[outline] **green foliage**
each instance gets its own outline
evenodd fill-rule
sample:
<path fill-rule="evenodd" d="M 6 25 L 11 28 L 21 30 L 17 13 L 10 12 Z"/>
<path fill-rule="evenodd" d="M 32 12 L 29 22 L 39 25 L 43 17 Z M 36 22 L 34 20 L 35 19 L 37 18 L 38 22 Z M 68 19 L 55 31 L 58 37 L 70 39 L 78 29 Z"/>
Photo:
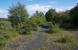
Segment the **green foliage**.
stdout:
<path fill-rule="evenodd" d="M 0 30 L 11 31 L 12 30 L 11 23 L 7 21 L 0 21 Z"/>
<path fill-rule="evenodd" d="M 37 17 L 37 25 L 43 25 L 41 24 L 45 23 L 45 17 L 43 16 L 39 17 Z"/>
<path fill-rule="evenodd" d="M 76 36 L 75 37 L 74 32 L 70 31 L 66 31 L 62 30 L 61 31 L 54 34 L 50 34 L 46 35 L 48 37 L 46 38 L 49 44 L 50 43 L 51 45 L 55 45 L 54 46 L 57 50 L 59 47 L 59 50 L 71 50 L 75 47 L 78 47 L 78 40 Z"/>
<path fill-rule="evenodd" d="M 56 23 L 58 18 L 57 18 L 56 14 L 57 15 L 56 11 L 53 9 L 49 9 L 49 10 L 45 15 L 46 19 L 48 22 L 52 22 L 54 25 Z"/>
<path fill-rule="evenodd" d="M 4 18 L 0 18 L 0 21 L 8 21 L 8 19 Z"/>
<path fill-rule="evenodd" d="M 71 19 L 72 25 L 78 27 L 78 4 L 73 8 L 71 9 L 69 14 L 71 15 Z"/>
<path fill-rule="evenodd" d="M 44 16 L 44 13 L 42 12 L 36 11 L 33 16 L 38 17 Z"/>
<path fill-rule="evenodd" d="M 57 25 L 54 25 L 53 29 L 53 33 L 57 33 L 61 31 L 61 28 L 60 30 L 59 25 L 55 24 Z"/>
<path fill-rule="evenodd" d="M 38 26 L 44 24 L 47 20 L 48 24 L 48 28 L 49 26 L 48 30 L 48 34 L 49 33 L 52 34 L 51 36 L 52 39 L 49 39 L 53 41 L 52 42 L 56 43 L 56 42 L 64 44 L 68 43 L 70 46 L 70 44 L 74 44 L 75 42 L 73 41 L 76 41 L 76 38 L 73 38 L 74 36 L 73 37 L 69 36 L 69 35 L 71 34 L 67 34 L 68 36 L 64 36 L 62 38 L 62 34 L 60 36 L 60 33 L 58 34 L 53 34 L 51 33 L 57 33 L 60 32 L 59 26 L 60 25 L 62 27 L 66 27 L 64 28 L 69 27 L 71 26 L 71 22 L 74 26 L 78 27 L 78 5 L 73 8 L 69 11 L 61 12 L 56 12 L 56 10 L 54 9 L 50 9 L 48 10 L 50 11 L 46 12 L 45 16 L 43 12 L 36 11 L 36 12 L 32 17 L 28 18 L 28 14 L 26 8 L 24 7 L 26 6 L 20 3 L 19 3 L 15 6 L 10 7 L 9 12 L 9 16 L 8 17 L 9 21 L 6 19 L 0 19 L 0 46 L 5 46 L 5 45 L 9 39 L 10 41 L 11 38 L 15 38 L 13 37 L 17 36 L 17 32 L 20 34 L 24 35 L 32 33 L 32 31 L 37 31 L 38 30 Z M 62 30 L 60 31 L 62 32 Z M 65 33 L 63 34 L 65 35 Z"/>
<path fill-rule="evenodd" d="M 36 23 L 32 23 L 32 29 L 33 31 L 37 31 L 38 29 L 38 27 Z"/>
<path fill-rule="evenodd" d="M 48 33 L 53 33 L 53 26 L 54 26 L 50 21 L 48 24 L 49 28 Z"/>
<path fill-rule="evenodd" d="M 58 40 L 57 41 L 57 42 L 64 43 L 68 43 L 72 42 L 72 38 L 70 37 L 66 37 L 68 36 L 64 37 L 63 37 Z"/>
<path fill-rule="evenodd" d="M 6 42 L 6 38 L 4 36 L 0 36 L 0 47 L 5 46 Z"/>
<path fill-rule="evenodd" d="M 60 31 L 59 26 L 57 25 L 53 25 L 50 21 L 48 24 L 49 28 L 48 29 L 48 33 L 52 33 L 50 34 L 55 33 L 56 33 Z"/>
<path fill-rule="evenodd" d="M 19 29 L 18 30 L 20 34 L 30 34 L 32 30 L 32 27 L 31 22 L 27 21 L 28 22 L 23 22 L 25 23 L 21 24 L 21 27 L 19 24 Z"/>
<path fill-rule="evenodd" d="M 28 15 L 27 11 L 25 7 L 26 6 L 20 3 L 19 3 L 15 6 L 10 7 L 9 11 L 9 15 L 8 19 L 11 21 L 12 25 L 13 26 L 17 28 L 19 24 L 26 21 L 28 17 Z"/>
<path fill-rule="evenodd" d="M 33 22 L 32 23 L 38 24 L 36 25 L 40 25 L 44 23 L 45 22 L 45 18 L 43 12 L 38 12 L 38 11 L 29 19 Z"/>
<path fill-rule="evenodd" d="M 8 21 L 0 21 L 0 47 L 4 47 L 7 42 L 7 41 L 11 39 L 12 36 L 12 39 L 15 35 L 16 37 L 16 32 L 15 31 L 12 27 L 10 22 Z"/>
<path fill-rule="evenodd" d="M 62 12 L 57 12 L 53 9 L 50 9 L 45 15 L 46 19 L 48 22 L 52 22 L 53 25 L 57 25 L 57 24 L 62 27 L 65 28 L 70 28 L 72 26 L 71 23 L 71 17 L 69 13 L 69 10 Z"/>
<path fill-rule="evenodd" d="M 33 32 L 31 31 L 37 31 L 38 29 L 37 25 L 31 21 L 29 20 L 27 20 L 27 21 L 21 24 L 21 27 L 20 24 L 18 30 L 20 34 L 29 34 Z"/>
<path fill-rule="evenodd" d="M 27 11 L 25 7 L 26 6 L 20 3 L 19 2 L 16 6 L 12 6 L 9 10 L 9 19 L 12 24 L 13 28 L 14 26 L 16 30 L 21 34 L 30 34 L 32 30 L 32 25 L 30 21 L 28 21 L 29 19 L 28 20 L 28 15 Z"/>
<path fill-rule="evenodd" d="M 61 27 L 66 28 L 71 27 L 71 23 L 70 19 L 71 21 L 70 17 L 71 19 L 69 12 L 70 11 L 66 11 L 64 12 L 60 12 L 56 13 L 58 14 L 58 23 Z"/>

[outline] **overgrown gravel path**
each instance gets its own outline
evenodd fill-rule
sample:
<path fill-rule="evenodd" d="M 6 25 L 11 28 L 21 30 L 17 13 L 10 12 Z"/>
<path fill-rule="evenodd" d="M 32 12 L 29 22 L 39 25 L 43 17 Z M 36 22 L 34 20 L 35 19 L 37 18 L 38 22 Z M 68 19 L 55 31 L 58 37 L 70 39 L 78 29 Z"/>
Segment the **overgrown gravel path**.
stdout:
<path fill-rule="evenodd" d="M 45 49 L 39 49 L 41 50 L 61 50 L 55 47 L 55 46 L 51 44 L 46 42 L 46 37 L 44 36 L 44 32 L 48 29 L 40 28 L 40 31 L 36 33 L 35 39 L 34 37 L 32 40 L 28 41 L 24 39 L 21 40 L 11 44 L 7 46 L 8 47 L 4 50 L 36 50 L 40 48 L 44 48 Z M 78 48 L 77 48 L 73 50 L 78 50 Z M 45 47 L 46 47 L 48 48 L 46 49 Z"/>
<path fill-rule="evenodd" d="M 4 50 L 35 50 L 40 48 L 44 48 L 44 50 L 46 49 L 43 47 L 47 47 L 48 49 L 49 50 L 56 50 L 56 48 L 55 48 L 50 44 L 46 42 L 46 37 L 44 35 L 44 31 L 46 31 L 48 29 L 40 28 L 39 32 L 36 34 L 35 38 L 31 39 L 33 40 L 27 41 L 24 39 L 21 40 L 11 44 L 7 46 L 8 47 Z"/>

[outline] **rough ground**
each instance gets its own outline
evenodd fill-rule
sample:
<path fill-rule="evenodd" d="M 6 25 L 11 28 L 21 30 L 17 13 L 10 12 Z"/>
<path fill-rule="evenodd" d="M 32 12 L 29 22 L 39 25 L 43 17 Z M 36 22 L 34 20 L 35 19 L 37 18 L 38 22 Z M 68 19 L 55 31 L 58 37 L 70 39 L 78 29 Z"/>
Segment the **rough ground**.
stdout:
<path fill-rule="evenodd" d="M 24 39 L 21 40 L 14 43 L 8 45 L 6 49 L 5 47 L 5 50 L 36 50 L 37 48 L 41 48 L 45 46 L 46 47 L 49 49 L 42 49 L 45 50 L 61 50 L 52 45 L 46 42 L 46 37 L 44 35 L 44 31 L 46 31 L 48 29 L 40 28 L 40 31 L 38 32 L 37 33 L 34 39 L 33 37 L 33 40 L 27 41 Z M 78 50 L 77 48 L 73 50 Z"/>
<path fill-rule="evenodd" d="M 46 42 L 46 37 L 44 35 L 44 31 L 46 31 L 48 29 L 40 28 L 40 31 L 38 32 L 33 40 L 27 41 L 24 39 L 21 40 L 14 43 L 8 45 L 5 49 L 6 50 L 33 50 L 41 48 L 43 48 L 45 47 L 43 46 L 48 47 L 48 50 L 56 50 L 58 49 L 54 48 L 55 47 L 50 44 Z M 44 49 L 44 50 L 45 50 L 46 49 Z"/>

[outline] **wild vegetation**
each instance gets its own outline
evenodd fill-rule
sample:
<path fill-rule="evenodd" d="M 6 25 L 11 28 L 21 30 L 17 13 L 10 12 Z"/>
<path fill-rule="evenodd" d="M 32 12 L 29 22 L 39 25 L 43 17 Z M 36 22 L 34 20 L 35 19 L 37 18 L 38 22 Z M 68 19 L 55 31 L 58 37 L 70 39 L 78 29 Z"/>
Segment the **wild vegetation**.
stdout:
<path fill-rule="evenodd" d="M 34 36 L 33 32 L 37 32 L 39 28 L 39 27 L 43 25 L 44 27 L 44 23 L 47 23 L 48 27 L 48 31 L 45 32 L 45 36 L 47 37 L 46 41 L 49 43 L 53 44 L 59 47 L 60 49 L 61 50 L 70 50 L 75 47 L 78 47 L 78 42 L 77 44 L 78 40 L 77 37 L 73 34 L 72 30 L 76 29 L 77 31 L 78 27 L 78 13 L 77 15 L 78 11 L 78 5 L 77 5 L 73 8 L 69 10 L 62 12 L 56 12 L 56 10 L 54 9 L 49 9 L 46 13 L 45 15 L 43 12 L 36 11 L 36 13 L 31 16 L 30 17 L 25 7 L 26 6 L 20 3 L 18 3 L 18 4 L 11 7 L 10 7 L 8 11 L 9 11 L 8 19 L 0 19 L 0 48 L 4 48 L 8 42 L 11 42 L 11 40 L 17 38 L 19 39 L 19 36 L 25 36 L 23 37 L 30 35 L 32 35 L 33 34 Z"/>

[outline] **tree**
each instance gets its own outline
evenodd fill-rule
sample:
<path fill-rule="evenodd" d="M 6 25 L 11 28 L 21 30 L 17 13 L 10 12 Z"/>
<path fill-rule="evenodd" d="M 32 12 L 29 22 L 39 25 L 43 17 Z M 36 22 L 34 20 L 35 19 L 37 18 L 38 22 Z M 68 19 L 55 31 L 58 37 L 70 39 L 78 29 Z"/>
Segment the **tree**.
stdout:
<path fill-rule="evenodd" d="M 28 20 L 22 24 L 21 25 L 18 30 L 20 34 L 30 34 L 32 30 L 32 24 L 30 20 Z"/>
<path fill-rule="evenodd" d="M 40 17 L 44 16 L 44 13 L 42 12 L 36 11 L 33 16 Z"/>
<path fill-rule="evenodd" d="M 27 9 L 26 11 L 25 5 L 24 5 L 20 3 L 19 3 L 15 6 L 10 7 L 9 12 L 9 16 L 8 17 L 11 22 L 13 27 L 16 27 L 20 24 L 26 21 L 28 17 Z"/>
<path fill-rule="evenodd" d="M 32 29 L 31 22 L 29 20 L 27 11 L 25 7 L 26 6 L 20 3 L 19 2 L 16 6 L 12 6 L 9 10 L 9 17 L 8 17 L 10 21 L 12 24 L 12 25 L 16 30 L 18 32 L 21 34 L 27 34 L 31 33 Z"/>
<path fill-rule="evenodd" d="M 0 48 L 5 47 L 5 45 L 9 39 L 10 40 L 12 38 L 16 37 L 17 33 L 16 32 L 12 27 L 10 22 L 8 21 L 0 21 Z"/>
<path fill-rule="evenodd" d="M 6 18 L 0 18 L 0 21 L 8 21 L 8 19 Z"/>
<path fill-rule="evenodd" d="M 45 21 L 45 17 L 43 12 L 36 11 L 32 17 L 30 18 L 32 21 L 34 23 L 38 25 L 40 25 L 44 23 Z"/>
<path fill-rule="evenodd" d="M 6 32 L 7 31 L 12 31 L 13 29 L 10 22 L 8 21 L 0 21 L 0 31 Z"/>
<path fill-rule="evenodd" d="M 57 14 L 58 18 L 58 24 L 63 27 L 71 27 L 70 15 L 68 10 L 63 12 L 58 12 L 58 16 Z"/>
<path fill-rule="evenodd" d="M 44 16 L 44 14 L 45 13 L 41 12 L 39 14 L 40 17 Z"/>
<path fill-rule="evenodd" d="M 33 16 L 37 16 L 35 17 L 39 16 L 39 11 L 36 11 Z"/>
<path fill-rule="evenodd" d="M 71 9 L 69 14 L 71 15 L 71 19 L 72 25 L 78 27 L 78 4 L 73 8 Z"/>
<path fill-rule="evenodd" d="M 54 25 L 56 21 L 56 11 L 53 9 L 49 9 L 48 13 L 47 11 L 45 15 L 47 22 L 52 22 Z"/>

